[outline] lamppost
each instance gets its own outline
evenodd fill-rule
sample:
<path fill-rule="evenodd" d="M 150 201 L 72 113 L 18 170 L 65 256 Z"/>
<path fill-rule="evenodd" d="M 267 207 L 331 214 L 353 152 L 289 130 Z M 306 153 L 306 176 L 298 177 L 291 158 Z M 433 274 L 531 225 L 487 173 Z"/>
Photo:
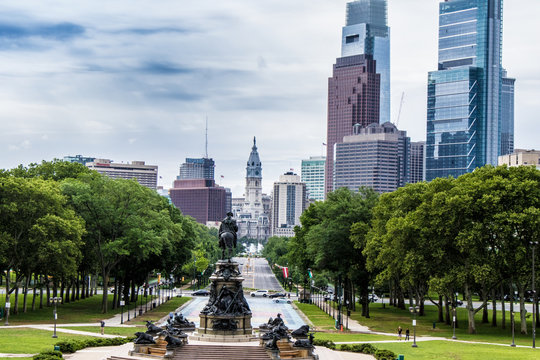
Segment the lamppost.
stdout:
<path fill-rule="evenodd" d="M 143 312 L 143 302 L 142 304 L 143 300 L 144 288 L 145 287 L 140 288 L 140 295 L 141 301 L 139 311 L 139 316 L 142 316 Z"/>
<path fill-rule="evenodd" d="M 123 324 L 123 315 L 125 303 L 123 294 L 121 295 L 122 297 L 120 301 L 120 306 L 122 307 L 121 312 L 121 324 Z"/>
<path fill-rule="evenodd" d="M 62 298 L 60 297 L 52 297 L 48 300 L 53 303 L 54 303 L 54 313 L 53 311 L 54 319 L 54 331 L 52 337 L 53 338 L 57 338 L 56 332 L 57 318 L 57 304 L 62 302 Z"/>
<path fill-rule="evenodd" d="M 457 310 L 456 312 L 457 302 L 457 293 L 455 293 L 454 296 L 452 306 L 453 304 L 453 334 L 452 339 L 455 340 L 457 339 L 455 332 L 456 326 L 456 316 Z"/>
<path fill-rule="evenodd" d="M 531 241 L 532 249 L 532 292 L 533 302 L 532 331 L 533 340 L 532 344 L 532 348 L 535 348 L 536 324 L 536 313 L 535 315 L 536 302 L 535 279 L 535 248 L 538 244 L 540 242 L 536 241 Z"/>
<path fill-rule="evenodd" d="M 514 347 L 516 347 L 515 340 L 515 326 L 514 317 L 514 313 L 515 312 L 511 311 L 511 317 L 512 335 L 512 344 L 509 346 Z"/>
<path fill-rule="evenodd" d="M 412 323 L 413 327 L 413 338 L 414 340 L 412 346 L 413 347 L 415 348 L 418 347 L 416 343 L 416 321 L 417 307 L 415 306 L 411 307 L 409 307 L 410 312 L 414 315 L 414 318 Z"/>
<path fill-rule="evenodd" d="M 130 314 L 129 303 L 130 299 L 129 286 L 128 288 L 128 295 L 127 300 L 128 298 L 127 307 L 127 320 L 129 323 L 130 319 Z"/>
<path fill-rule="evenodd" d="M 6 282 L 6 295 L 5 300 L 6 298 L 5 306 L 5 310 L 6 312 L 5 317 L 5 321 L 4 325 L 7 326 L 9 325 L 10 306 L 11 305 L 9 301 L 8 292 L 9 290 L 7 286 L 7 279 Z M 6 270 L 4 271 L 6 274 L 6 280 L 9 276 L 10 278 L 10 270 Z"/>

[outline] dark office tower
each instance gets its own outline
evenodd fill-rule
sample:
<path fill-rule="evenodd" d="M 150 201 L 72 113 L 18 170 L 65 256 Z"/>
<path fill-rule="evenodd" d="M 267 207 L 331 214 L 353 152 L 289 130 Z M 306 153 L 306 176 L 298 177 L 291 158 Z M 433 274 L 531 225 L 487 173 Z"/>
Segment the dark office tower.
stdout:
<path fill-rule="evenodd" d="M 377 72 L 381 75 L 380 82 L 380 118 L 379 123 L 390 122 L 390 101 L 391 97 L 390 90 L 390 29 L 387 25 L 387 0 L 357 0 L 347 3 L 346 24 L 342 29 L 342 57 L 363 54 L 372 55 L 377 65 Z"/>
<path fill-rule="evenodd" d="M 439 5 L 439 38 L 438 71 L 430 72 L 428 78 L 428 96 L 426 158 L 426 180 L 430 181 L 436 177 L 459 176 L 486 164 L 497 165 L 497 158 L 501 150 L 501 132 L 502 76 L 501 53 L 502 29 L 502 0 L 446 0 Z"/>
<path fill-rule="evenodd" d="M 425 157 L 425 144 L 424 140 L 419 142 L 411 142 L 410 161 L 410 170 L 409 183 L 415 183 L 424 181 Z"/>
<path fill-rule="evenodd" d="M 502 86 L 501 122 L 501 150 L 500 155 L 506 155 L 514 153 L 514 89 L 515 79 L 507 77 L 507 72 L 503 69 Z"/>
<path fill-rule="evenodd" d="M 214 172 L 215 164 L 213 159 L 209 158 L 186 158 L 186 161 L 180 167 L 180 174 L 177 178 L 178 180 L 189 179 L 203 179 L 214 180 Z"/>
<path fill-rule="evenodd" d="M 325 177 L 325 193 L 333 191 L 334 175 L 334 145 L 343 141 L 343 136 L 353 135 L 353 126 L 358 125 L 364 127 L 374 123 L 379 123 L 380 75 L 376 73 L 376 63 L 371 55 L 357 55 L 346 57 L 338 58 L 333 68 L 333 76 L 329 78 L 327 136 L 327 157 Z"/>

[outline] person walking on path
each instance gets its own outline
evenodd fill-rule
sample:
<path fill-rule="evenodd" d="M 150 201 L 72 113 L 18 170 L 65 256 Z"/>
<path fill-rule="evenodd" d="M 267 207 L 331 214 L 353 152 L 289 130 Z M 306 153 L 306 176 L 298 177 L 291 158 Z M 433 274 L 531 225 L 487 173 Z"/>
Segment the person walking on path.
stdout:
<path fill-rule="evenodd" d="M 104 334 L 105 323 L 104 320 L 101 320 L 100 323 L 101 331 L 101 335 L 105 335 Z"/>
<path fill-rule="evenodd" d="M 409 341 L 410 340 L 409 335 L 410 337 L 410 332 L 409 328 L 407 328 L 405 334 L 405 341 Z"/>
<path fill-rule="evenodd" d="M 402 340 L 402 330 L 403 330 L 400 325 L 399 327 L 398 325 L 398 340 Z"/>

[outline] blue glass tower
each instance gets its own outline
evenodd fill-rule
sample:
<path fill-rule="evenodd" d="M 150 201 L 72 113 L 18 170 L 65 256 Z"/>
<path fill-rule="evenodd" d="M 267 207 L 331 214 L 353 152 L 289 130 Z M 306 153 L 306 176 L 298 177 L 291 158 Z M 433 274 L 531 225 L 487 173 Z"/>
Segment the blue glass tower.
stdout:
<path fill-rule="evenodd" d="M 446 0 L 439 5 L 439 38 L 438 71 L 430 72 L 428 78 L 427 138 L 426 145 L 426 180 L 429 181 L 437 177 L 458 176 L 471 171 L 486 164 L 496 165 L 501 148 L 501 129 L 502 75 L 501 52 L 502 30 L 502 0 Z"/>
<path fill-rule="evenodd" d="M 372 55 L 376 63 L 376 72 L 380 74 L 380 123 L 390 122 L 390 30 L 387 24 L 387 0 L 357 0 L 352 2 L 347 3 L 346 24 L 342 29 L 342 57 L 357 55 Z"/>

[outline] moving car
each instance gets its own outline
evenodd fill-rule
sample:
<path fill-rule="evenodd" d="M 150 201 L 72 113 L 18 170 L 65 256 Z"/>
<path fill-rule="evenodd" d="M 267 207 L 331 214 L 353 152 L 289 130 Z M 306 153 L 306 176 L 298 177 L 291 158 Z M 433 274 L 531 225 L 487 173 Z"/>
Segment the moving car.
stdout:
<path fill-rule="evenodd" d="M 269 295 L 269 298 L 273 298 L 286 297 L 287 295 L 287 294 L 280 292 L 276 293 L 274 293 Z"/>
<path fill-rule="evenodd" d="M 258 290 L 250 293 L 250 296 L 253 297 L 259 296 L 266 297 L 268 296 L 268 290 Z"/>
<path fill-rule="evenodd" d="M 200 289 L 200 290 L 195 291 L 191 294 L 193 295 L 196 296 L 209 296 L 210 294 L 210 292 L 209 291 L 204 289 Z"/>
<path fill-rule="evenodd" d="M 275 298 L 273 301 L 276 303 L 284 303 L 291 304 L 291 300 L 284 297 L 279 297 L 281 298 Z"/>

